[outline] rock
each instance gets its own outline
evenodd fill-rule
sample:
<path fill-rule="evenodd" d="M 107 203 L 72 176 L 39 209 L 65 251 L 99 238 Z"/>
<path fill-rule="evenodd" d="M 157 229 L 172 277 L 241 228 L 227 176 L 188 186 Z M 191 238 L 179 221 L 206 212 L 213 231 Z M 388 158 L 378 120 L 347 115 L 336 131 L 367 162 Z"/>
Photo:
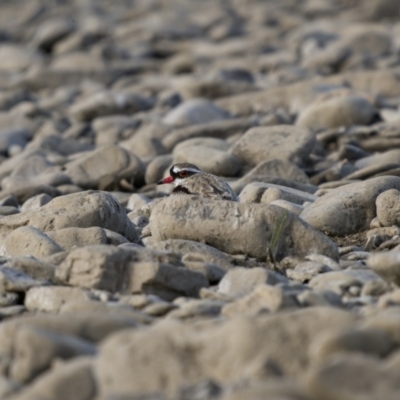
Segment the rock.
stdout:
<path fill-rule="evenodd" d="M 400 287 L 400 252 L 396 249 L 387 252 L 381 252 L 373 254 L 369 257 L 367 262 L 369 267 L 373 270 L 379 275 L 387 282 L 391 285 L 393 283 Z"/>
<path fill-rule="evenodd" d="M 381 225 L 386 226 L 391 226 L 393 225 L 400 226 L 400 219 L 398 218 L 398 214 L 400 207 L 400 194 L 399 190 L 395 189 L 391 189 L 383 192 L 376 198 L 376 211 L 378 219 Z"/>
<path fill-rule="evenodd" d="M 86 400 L 92 398 L 96 395 L 96 383 L 92 368 L 93 361 L 91 357 L 80 356 L 59 365 L 55 368 L 43 373 L 30 385 L 21 391 L 15 396 L 14 400 L 50 399 L 67 400 L 73 399 L 78 400 Z"/>
<path fill-rule="evenodd" d="M 34 35 L 33 40 L 37 47 L 45 51 L 50 52 L 55 44 L 57 42 L 69 34 L 74 30 L 74 26 L 69 19 L 59 18 L 55 18 L 47 21 L 41 24 L 37 30 Z"/>
<path fill-rule="evenodd" d="M 154 240 L 159 241 L 170 239 L 181 239 L 205 242 L 229 254 L 245 254 L 264 260 L 270 252 L 277 261 L 290 254 L 301 257 L 313 253 L 325 254 L 337 260 L 337 248 L 327 237 L 312 229 L 300 219 L 279 207 L 264 205 L 239 203 L 224 201 L 215 201 L 194 196 L 173 196 L 163 200 L 155 206 L 150 217 L 150 226 Z M 231 228 L 240 225 L 240 230 Z"/>
<path fill-rule="evenodd" d="M 342 236 L 348 234 L 360 232 L 368 228 L 372 220 L 376 215 L 376 209 L 375 202 L 379 194 L 390 189 L 400 189 L 400 178 L 391 176 L 372 178 L 366 181 L 349 184 L 332 190 L 305 208 L 299 217 L 314 227 L 331 235 L 335 235 Z"/>
<path fill-rule="evenodd" d="M 6 155 L 10 153 L 11 149 L 15 149 L 18 148 L 22 150 L 26 145 L 31 138 L 31 134 L 27 129 L 19 128 L 15 128 L 13 129 L 6 129 L 0 130 L 0 153 Z M 0 51 L 1 54 L 1 48 Z"/>
<path fill-rule="evenodd" d="M 172 130 L 173 131 L 164 137 L 163 144 L 167 150 L 172 150 L 177 145 L 188 139 L 202 137 L 202 138 L 209 137 L 223 139 L 225 139 L 238 133 L 241 133 L 258 124 L 257 118 L 234 118 L 236 119 L 203 121 L 203 123 Z"/>
<path fill-rule="evenodd" d="M 286 125 L 279 125 L 281 126 L 263 127 L 252 128 L 245 133 L 241 139 L 234 143 L 231 149 L 231 153 L 237 157 L 244 163 L 252 167 L 263 162 L 274 159 L 279 159 L 292 162 L 297 165 L 304 165 L 307 161 L 316 143 L 315 137 L 308 129 Z"/>
<path fill-rule="evenodd" d="M 46 287 L 33 287 L 28 290 L 26 294 L 24 303 L 26 308 L 30 311 L 34 311 L 58 313 L 63 305 L 68 302 L 77 301 L 91 301 L 94 297 L 89 291 L 76 287 L 52 286 Z"/>
<path fill-rule="evenodd" d="M 372 271 L 367 269 L 368 270 L 354 270 L 336 271 L 332 271 L 317 275 L 310 280 L 309 286 L 317 290 L 328 290 L 340 295 L 344 295 L 352 286 L 361 287 L 369 281 L 383 281 L 377 274 Z"/>
<path fill-rule="evenodd" d="M 309 372 L 306 384 L 309 393 L 314 397 L 326 398 L 326 396 L 333 400 L 337 400 L 347 398 L 362 398 L 368 400 L 373 400 L 382 396 L 386 399 L 391 400 L 395 400 L 398 396 L 399 387 L 398 382 L 398 372 L 384 367 L 381 362 L 373 358 L 359 355 L 355 355 L 343 354 L 329 360 L 320 366 L 316 366 Z M 353 379 L 355 373 L 357 376 L 357 380 Z"/>
<path fill-rule="evenodd" d="M 93 120 L 92 123 L 96 136 L 96 145 L 99 146 L 109 144 L 117 144 L 121 140 L 128 138 L 138 126 L 138 121 L 128 116 L 122 115 L 110 115 L 112 116 L 99 117 Z"/>
<path fill-rule="evenodd" d="M 31 210 L 35 210 L 50 202 L 53 199 L 48 194 L 44 193 L 32 197 L 25 202 L 24 203 L 21 207 L 21 211 L 23 212 Z"/>
<path fill-rule="evenodd" d="M 220 311 L 224 303 L 219 301 L 203 299 L 196 299 L 187 301 L 180 305 L 180 307 L 172 311 L 168 314 L 168 318 L 174 318 L 184 320 L 191 318 L 199 317 L 212 316 L 216 316 L 220 314 Z"/>
<path fill-rule="evenodd" d="M 274 200 L 269 204 L 280 207 L 289 211 L 298 216 L 299 216 L 304 209 L 304 207 L 300 205 L 289 202 L 290 201 L 283 200 L 277 199 L 279 200 Z"/>
<path fill-rule="evenodd" d="M 140 181 L 143 179 L 144 169 L 140 159 L 128 151 L 118 146 L 109 146 L 102 147 L 67 164 L 65 171 L 70 177 L 74 184 L 84 188 L 104 188 L 113 184 L 124 178 L 128 178 L 133 181 Z"/>
<path fill-rule="evenodd" d="M 197 146 L 191 146 L 175 149 L 173 163 L 192 163 L 199 167 L 202 171 L 216 175 L 223 176 L 236 176 L 241 168 L 241 163 L 235 156 L 225 151 L 223 151 L 204 146 L 199 145 Z"/>
<path fill-rule="evenodd" d="M 129 199 L 126 208 L 129 210 L 134 210 L 138 209 L 143 206 L 151 202 L 151 200 L 147 197 L 143 195 L 135 193 L 129 197 Z"/>
<path fill-rule="evenodd" d="M 258 286 L 249 294 L 239 299 L 224 306 L 221 314 L 229 318 L 236 317 L 243 315 L 248 316 L 254 316 L 261 313 L 270 312 L 276 312 L 283 309 L 297 308 L 298 306 L 295 296 L 285 292 L 285 290 L 279 285 L 274 286 L 263 284 Z"/>
<path fill-rule="evenodd" d="M 169 251 L 188 256 L 194 254 L 197 258 L 201 257 L 204 262 L 217 266 L 223 270 L 229 270 L 232 266 L 229 256 L 215 248 L 206 244 L 194 241 L 175 239 L 170 239 L 168 240 L 155 242 L 150 245 L 152 249 Z"/>
<path fill-rule="evenodd" d="M 172 155 L 163 155 L 154 158 L 148 165 L 146 169 L 145 176 L 145 182 L 148 184 L 156 183 L 163 178 L 164 173 L 168 167 L 172 165 L 173 161 Z"/>
<path fill-rule="evenodd" d="M 96 351 L 96 347 L 91 343 L 73 336 L 58 333 L 57 334 L 36 328 L 28 327 L 22 327 L 17 333 L 15 340 L 15 353 L 11 370 L 10 371 L 10 377 L 16 382 L 20 384 L 29 382 L 42 372 L 49 368 L 54 358 L 68 359 L 81 355 L 93 355 Z"/>
<path fill-rule="evenodd" d="M 319 101 L 311 105 L 300 113 L 297 120 L 296 125 L 300 127 L 305 127 L 315 131 L 340 127 L 342 126 L 363 125 L 367 125 L 372 122 L 377 113 L 377 111 L 371 103 L 363 97 L 355 96 L 340 96 L 323 101 Z"/>
<path fill-rule="evenodd" d="M 69 251 L 76 247 L 82 247 L 90 245 L 103 244 L 108 244 L 108 238 L 105 230 L 101 228 L 97 227 L 92 227 L 88 228 L 67 228 L 61 229 L 54 231 L 47 231 L 45 234 L 67 251 Z"/>
<path fill-rule="evenodd" d="M 106 290 L 113 292 L 125 292 L 129 290 L 129 275 L 128 264 L 130 257 L 130 252 L 104 245 L 93 245 L 84 247 L 71 251 L 64 261 L 60 265 L 56 271 L 56 278 L 63 283 L 79 287 Z"/>
<path fill-rule="evenodd" d="M 256 166 L 247 173 L 242 179 L 245 180 L 249 178 L 256 180 L 258 176 L 265 176 L 281 178 L 291 181 L 296 182 L 307 184 L 309 183 L 309 179 L 303 170 L 293 163 L 292 162 L 279 159 L 273 159 L 263 162 Z"/>
<path fill-rule="evenodd" d="M 331 268 L 324 264 L 320 262 L 312 261 L 307 261 L 297 264 L 294 269 L 287 269 L 286 272 L 287 277 L 296 281 L 300 282 L 305 283 L 309 281 L 314 277 L 320 274 L 331 271 Z"/>
<path fill-rule="evenodd" d="M 204 326 L 200 329 L 170 321 L 158 325 L 146 330 L 128 330 L 113 335 L 101 345 L 95 368 L 102 395 L 137 393 L 148 394 L 161 391 L 169 398 L 175 398 L 182 385 L 194 385 L 207 378 L 228 386 L 239 379 L 266 382 L 264 379 L 288 374 L 291 376 L 303 373 L 309 362 L 307 352 L 316 332 L 328 331 L 334 328 L 348 326 L 353 322 L 350 314 L 330 308 L 317 307 L 315 308 L 255 319 L 240 318 Z M 154 354 L 155 349 L 163 354 L 163 359 L 170 367 L 166 370 L 160 366 Z M 135 367 L 144 359 L 149 361 L 139 370 Z M 265 365 L 271 365 L 267 370 Z"/>
<path fill-rule="evenodd" d="M 34 279 L 25 273 L 9 267 L 7 266 L 0 266 L 0 290 L 3 292 L 25 292 L 32 287 L 41 286 L 48 283 L 43 280 L 42 281 Z"/>
<path fill-rule="evenodd" d="M 168 113 L 164 118 L 163 122 L 168 125 L 178 126 L 204 123 L 206 122 L 222 120 L 228 119 L 229 115 L 227 112 L 219 108 L 209 101 L 202 99 L 194 99 L 183 102 Z"/>
<path fill-rule="evenodd" d="M 19 256 L 32 256 L 36 258 L 41 259 L 47 256 L 63 251 L 64 249 L 40 230 L 29 226 L 25 227 L 23 226 L 12 231 L 6 238 L 4 242 L 4 253 L 8 256 L 14 257 Z"/>
<path fill-rule="evenodd" d="M 1 219 L 0 234 L 6 235 L 13 230 L 22 226 L 30 226 L 38 229 L 44 232 L 73 227 L 85 228 L 98 226 L 119 233 L 124 236 L 130 241 L 134 242 L 139 240 L 135 227 L 127 217 L 126 213 L 122 206 L 109 194 L 104 192 L 88 191 L 64 196 L 56 198 L 44 206 L 39 209 L 5 217 Z"/>
<path fill-rule="evenodd" d="M 32 63 L 39 61 L 40 59 L 39 55 L 27 47 L 20 46 L 13 44 L 9 44 L 5 43 L 0 46 L 0 56 L 4 61 L 0 67 L 0 71 L 4 72 L 11 71 L 23 71 L 27 69 L 30 65 Z"/>
<path fill-rule="evenodd" d="M 140 136 L 135 135 L 127 140 L 126 140 L 119 143 L 122 148 L 124 148 L 133 153 L 142 159 L 152 159 L 158 156 L 163 155 L 167 152 L 163 145 L 160 139 L 154 137 L 150 137 Z"/>
<path fill-rule="evenodd" d="M 152 101 L 147 98 L 131 93 L 113 92 L 101 91 L 74 104 L 69 111 L 71 117 L 78 121 L 83 122 L 90 121 L 98 117 L 116 114 L 131 114 L 149 109 L 153 106 Z"/>
<path fill-rule="evenodd" d="M 208 280 L 204 274 L 182 267 L 178 267 L 166 264 L 150 262 L 139 262 L 131 265 L 130 275 L 131 285 L 130 289 L 132 293 L 138 293 L 142 292 L 150 294 L 154 294 L 165 300 L 169 301 L 181 296 L 198 297 L 200 289 L 209 286 Z"/>
<path fill-rule="evenodd" d="M 184 148 L 201 146 L 222 151 L 228 151 L 231 146 L 226 140 L 210 137 L 197 137 L 193 138 L 184 140 L 178 144 L 174 147 L 173 154 L 175 154 Z"/>
<path fill-rule="evenodd" d="M 354 328 L 342 331 L 338 331 L 326 332 L 322 335 L 318 335 L 317 340 L 310 346 L 310 354 L 316 362 L 321 363 L 325 361 L 335 354 L 347 352 L 350 353 L 362 353 L 380 358 L 386 357 L 392 351 L 394 344 L 389 335 L 379 329 L 367 328 Z"/>
<path fill-rule="evenodd" d="M 282 275 L 273 271 L 258 267 L 249 269 L 238 267 L 232 269 L 227 272 L 221 281 L 218 286 L 218 292 L 231 297 L 239 297 L 250 294 L 255 289 L 258 287 L 266 284 L 271 285 L 275 285 L 279 283 L 286 283 L 287 279 Z"/>
<path fill-rule="evenodd" d="M 240 202 L 247 203 L 270 203 L 275 200 L 286 200 L 293 203 L 301 205 L 306 202 L 314 202 L 318 197 L 302 191 L 282 186 L 272 184 L 255 182 L 247 185 L 240 193 Z"/>

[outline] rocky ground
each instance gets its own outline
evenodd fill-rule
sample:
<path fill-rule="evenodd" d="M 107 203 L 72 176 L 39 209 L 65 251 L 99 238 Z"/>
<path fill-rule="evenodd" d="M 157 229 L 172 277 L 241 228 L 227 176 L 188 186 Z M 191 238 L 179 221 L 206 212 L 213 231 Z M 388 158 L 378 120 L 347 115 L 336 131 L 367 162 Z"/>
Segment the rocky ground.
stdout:
<path fill-rule="evenodd" d="M 10 400 L 322 400 L 398 400 L 400 396 L 400 127 L 400 8 L 398 0 L 1 0 L 0 13 L 0 398 Z M 240 196 L 239 203 L 188 196 L 167 196 L 172 187 L 155 185 L 176 162 L 188 162 L 225 179 Z"/>

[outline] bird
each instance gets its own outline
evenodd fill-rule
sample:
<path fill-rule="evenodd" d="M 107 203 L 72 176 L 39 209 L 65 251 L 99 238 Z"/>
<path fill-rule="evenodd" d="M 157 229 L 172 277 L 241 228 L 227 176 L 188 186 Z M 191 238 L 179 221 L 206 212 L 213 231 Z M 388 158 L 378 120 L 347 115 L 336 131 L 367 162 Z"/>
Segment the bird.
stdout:
<path fill-rule="evenodd" d="M 165 184 L 169 184 L 173 183 L 175 187 L 170 195 L 198 195 L 202 197 L 232 201 L 238 201 L 237 195 L 226 182 L 214 175 L 201 171 L 196 165 L 188 163 L 179 163 L 172 166 L 169 171 L 171 175 L 157 182 L 158 185 Z"/>

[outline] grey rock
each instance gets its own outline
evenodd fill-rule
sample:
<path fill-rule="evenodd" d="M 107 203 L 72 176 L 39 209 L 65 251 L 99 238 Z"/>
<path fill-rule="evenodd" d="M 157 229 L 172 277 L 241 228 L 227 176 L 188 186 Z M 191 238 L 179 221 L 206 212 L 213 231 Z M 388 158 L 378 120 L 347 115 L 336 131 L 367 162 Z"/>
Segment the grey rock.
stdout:
<path fill-rule="evenodd" d="M 66 165 L 65 173 L 70 176 L 74 184 L 84 188 L 104 188 L 113 184 L 124 178 L 128 178 L 139 181 L 143 179 L 144 169 L 142 163 L 138 157 L 126 150 L 118 146 L 108 145 L 100 148 L 71 162 Z"/>
<path fill-rule="evenodd" d="M 275 285 L 279 283 L 287 283 L 287 279 L 282 275 L 273 271 L 258 267 L 249 269 L 239 267 L 231 269 L 227 272 L 221 281 L 218 286 L 218 292 L 231 297 L 239 297 L 250 294 L 253 290 L 259 286 L 267 284 L 270 285 Z"/>
<path fill-rule="evenodd" d="M 38 29 L 35 33 L 33 38 L 33 42 L 41 49 L 46 51 L 50 51 L 56 42 L 60 40 L 69 34 L 74 30 L 74 27 L 70 20 L 62 18 L 55 18 L 47 21 L 40 25 Z"/>
<path fill-rule="evenodd" d="M 134 242 L 139 240 L 135 227 L 127 217 L 126 213 L 122 206 L 108 193 L 92 191 L 77 193 L 56 198 L 38 210 L 29 211 L 24 213 L 3 217 L 1 223 L 0 231 L 1 235 L 6 235 L 16 228 L 27 225 L 38 229 L 45 232 L 55 230 L 72 227 L 84 228 L 97 226 L 114 231 L 123 235 L 130 241 Z"/>
<path fill-rule="evenodd" d="M 15 340 L 15 354 L 10 372 L 10 377 L 16 382 L 20 384 L 29 382 L 42 372 L 48 369 L 55 358 L 68 359 L 81 355 L 93 355 L 96 351 L 96 347 L 91 343 L 72 336 L 58 333 L 58 334 L 30 327 L 25 327 L 18 330 Z"/>
<path fill-rule="evenodd" d="M 48 203 L 52 200 L 52 197 L 45 193 L 44 193 L 32 197 L 25 202 L 24 203 L 21 207 L 21 212 L 25 212 L 26 211 L 39 209 L 39 208 Z"/>
<path fill-rule="evenodd" d="M 163 178 L 164 173 L 171 164 L 172 166 L 173 159 L 172 155 L 163 155 L 154 158 L 148 165 L 146 169 L 145 176 L 145 182 L 148 184 L 156 183 Z"/>
<path fill-rule="evenodd" d="M 63 305 L 68 302 L 77 301 L 91 301 L 95 296 L 87 290 L 76 287 L 52 286 L 47 286 L 45 287 L 32 287 L 27 291 L 24 302 L 25 307 L 30 311 L 35 311 L 53 313 L 58 313 Z"/>
<path fill-rule="evenodd" d="M 108 239 L 105 230 L 99 227 L 79 228 L 72 227 L 70 228 L 66 228 L 53 231 L 47 231 L 45 234 L 67 251 L 69 251 L 76 247 L 83 247 L 88 245 L 103 244 L 108 244 Z"/>
<path fill-rule="evenodd" d="M 263 162 L 274 159 L 281 159 L 286 161 L 290 161 L 298 165 L 303 165 L 308 159 L 316 143 L 316 138 L 308 129 L 286 125 L 269 127 L 260 127 L 252 128 L 245 133 L 241 139 L 234 143 L 231 149 L 231 153 L 237 157 L 244 163 L 252 167 Z"/>
<path fill-rule="evenodd" d="M 225 111 L 219 108 L 209 101 L 201 99 L 193 99 L 182 103 L 169 112 L 165 117 L 163 121 L 165 124 L 177 126 L 195 124 L 199 124 L 211 121 L 223 120 L 228 118 L 229 114 Z"/>
<path fill-rule="evenodd" d="M 240 193 L 240 202 L 247 203 L 270 203 L 275 200 L 285 200 L 301 205 L 307 202 L 313 203 L 318 197 L 302 191 L 282 186 L 272 184 L 255 182 L 247 185 Z"/>
<path fill-rule="evenodd" d="M 184 127 L 179 129 L 175 129 L 163 138 L 163 143 L 167 150 L 171 150 L 180 143 L 191 138 L 206 137 L 225 139 L 238 133 L 241 133 L 254 126 L 257 125 L 257 118 L 234 118 L 236 119 L 205 121 L 203 123 L 191 126 Z"/>
<path fill-rule="evenodd" d="M 386 252 L 382 252 L 371 254 L 367 262 L 369 267 L 373 270 L 379 275 L 387 282 L 390 284 L 393 283 L 400 287 L 400 252 L 396 249 Z"/>
<path fill-rule="evenodd" d="M 400 226 L 400 221 L 398 215 L 400 208 L 400 194 L 399 190 L 395 189 L 391 189 L 384 192 L 379 195 L 376 199 L 376 209 L 377 217 L 381 225 L 388 227 L 393 225 Z"/>
<path fill-rule="evenodd" d="M 105 245 L 94 245 L 80 248 L 73 250 L 58 267 L 56 271 L 56 278 L 62 283 L 80 287 L 107 290 L 113 292 L 125 292 L 129 290 L 129 275 L 128 264 L 130 257 L 130 252 Z"/>
<path fill-rule="evenodd" d="M 30 385 L 24 388 L 19 394 L 15 396 L 14 400 L 50 399 L 69 400 L 72 398 L 76 400 L 87 400 L 93 398 L 96 394 L 96 383 L 92 368 L 92 357 L 79 356 L 71 360 L 64 362 L 56 368 L 43 373 Z"/>
<path fill-rule="evenodd" d="M 264 284 L 255 287 L 255 288 L 251 293 L 224 306 L 221 314 L 229 318 L 236 317 L 241 315 L 250 316 L 254 316 L 261 313 L 274 312 L 285 309 L 293 309 L 298 308 L 298 303 L 294 295 L 286 292 L 281 286 L 275 286 Z"/>
<path fill-rule="evenodd" d="M 173 163 L 192 163 L 199 167 L 202 171 L 216 175 L 223 176 L 236 176 L 241 168 L 241 163 L 238 158 L 228 152 L 200 145 L 189 146 L 174 150 L 174 156 Z"/>
<path fill-rule="evenodd" d="M 323 129 L 328 129 L 342 126 L 363 125 L 369 124 L 377 113 L 376 109 L 369 101 L 362 97 L 356 96 L 349 96 L 347 97 L 337 97 L 313 104 L 304 110 L 299 116 L 296 125 L 302 127 L 306 127 L 315 131 Z"/>
<path fill-rule="evenodd" d="M 82 122 L 93 120 L 95 118 L 115 114 L 130 114 L 150 109 L 154 103 L 149 99 L 132 93 L 112 92 L 103 91 L 95 94 L 78 102 L 71 107 L 69 112 L 72 118 Z"/>
<path fill-rule="evenodd" d="M 63 251 L 64 249 L 44 233 L 36 228 L 27 226 L 27 227 L 22 226 L 12 231 L 5 239 L 3 247 L 5 255 L 13 257 L 20 256 L 32 256 L 38 259 L 41 259 L 47 256 Z"/>
<path fill-rule="evenodd" d="M 40 281 L 32 278 L 28 275 L 23 272 L 17 270 L 6 266 L 0 266 L 0 290 L 4 292 L 25 292 L 32 287 L 41 286 L 48 283 L 44 281 Z"/>
<path fill-rule="evenodd" d="M 337 246 L 321 233 L 315 230 L 294 215 L 279 207 L 267 205 L 238 203 L 225 201 L 214 201 L 209 199 L 185 195 L 187 196 L 173 196 L 163 200 L 155 206 L 150 217 L 150 225 L 153 238 L 157 241 L 161 241 L 169 239 L 185 239 L 205 242 L 229 254 L 247 254 L 253 257 L 265 260 L 269 253 L 278 261 L 285 256 L 292 254 L 300 257 L 313 253 L 325 254 L 337 260 Z M 240 225 L 240 230 L 231 228 Z M 292 244 L 287 245 L 288 241 Z"/>
<path fill-rule="evenodd" d="M 176 253 L 188 256 L 194 254 L 198 260 L 200 257 L 202 261 L 210 264 L 215 265 L 224 270 L 228 270 L 233 267 L 229 256 L 217 249 L 207 244 L 194 241 L 175 239 L 169 239 L 169 240 L 154 242 L 149 247 L 153 249 L 170 251 Z"/>
<path fill-rule="evenodd" d="M 383 177 L 372 178 L 366 181 L 349 184 L 332 190 L 305 208 L 299 217 L 311 225 L 320 230 L 332 235 L 344 235 L 359 232 L 368 229 L 371 222 L 376 215 L 376 209 L 375 202 L 379 194 L 390 189 L 400 189 L 400 178 L 391 176 Z"/>

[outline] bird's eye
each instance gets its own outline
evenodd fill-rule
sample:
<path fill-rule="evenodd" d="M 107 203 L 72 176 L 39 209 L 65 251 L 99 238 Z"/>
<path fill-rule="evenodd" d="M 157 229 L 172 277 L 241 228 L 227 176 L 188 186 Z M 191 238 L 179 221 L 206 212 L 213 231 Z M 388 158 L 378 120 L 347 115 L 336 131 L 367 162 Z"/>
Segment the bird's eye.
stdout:
<path fill-rule="evenodd" d="M 188 174 L 188 171 L 182 171 L 180 172 L 179 173 L 180 178 L 181 177 L 185 177 L 188 176 L 189 172 Z"/>

